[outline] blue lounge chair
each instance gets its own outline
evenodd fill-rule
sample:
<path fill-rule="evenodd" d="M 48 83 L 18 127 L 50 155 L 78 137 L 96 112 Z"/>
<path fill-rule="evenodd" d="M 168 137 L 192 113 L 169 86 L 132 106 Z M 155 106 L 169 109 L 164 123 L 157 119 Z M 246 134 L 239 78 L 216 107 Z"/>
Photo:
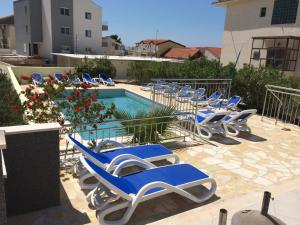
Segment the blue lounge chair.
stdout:
<path fill-rule="evenodd" d="M 198 88 L 198 89 L 194 91 L 193 96 L 194 98 L 198 98 L 198 99 L 204 96 L 204 95 L 206 91 L 206 89 L 204 88 Z"/>
<path fill-rule="evenodd" d="M 140 86 L 140 89 L 144 91 L 149 91 L 153 90 L 154 84 L 155 83 L 147 83 L 149 84 L 144 84 Z"/>
<path fill-rule="evenodd" d="M 113 174 L 111 174 L 96 165 L 91 161 L 81 156 L 80 159 L 86 169 L 97 178 L 100 184 L 88 194 L 87 199 L 97 210 L 96 213 L 97 218 L 102 225 L 123 225 L 127 223 L 139 204 L 148 200 L 171 193 L 175 193 L 189 199 L 194 202 L 199 203 L 205 202 L 213 196 L 217 187 L 216 181 L 203 172 L 189 164 L 181 164 L 157 167 L 150 163 L 143 163 L 132 160 L 124 161 L 118 166 Z M 120 171 L 125 167 L 132 166 L 133 164 L 145 169 L 139 172 L 121 177 L 119 175 Z M 197 196 L 188 191 L 189 188 L 200 187 L 204 184 L 209 184 L 209 189 Z M 106 218 L 106 216 L 122 209 L 126 210 L 120 219 L 114 220 Z"/>
<path fill-rule="evenodd" d="M 92 78 L 91 77 L 88 73 L 83 73 L 82 76 L 83 82 L 96 86 L 98 86 L 99 83 L 98 83 L 96 79 Z"/>
<path fill-rule="evenodd" d="M 60 83 L 64 83 L 68 82 L 68 79 L 64 79 L 64 77 L 63 73 L 57 72 L 58 73 L 54 73 L 54 77 L 56 81 L 56 82 Z"/>
<path fill-rule="evenodd" d="M 217 112 L 210 110 L 203 110 L 205 111 L 200 111 L 197 115 L 193 117 L 190 117 L 195 124 L 197 129 L 198 134 L 203 138 L 207 139 L 211 138 L 213 134 L 220 134 L 227 135 L 223 126 L 223 122 L 225 119 L 230 113 L 229 111 L 223 111 Z M 195 118 L 196 116 L 196 121 L 195 122 Z"/>
<path fill-rule="evenodd" d="M 34 72 L 32 74 L 32 80 L 34 85 L 42 85 L 45 81 L 40 73 Z"/>
<path fill-rule="evenodd" d="M 163 91 L 163 95 L 166 97 L 175 97 L 177 93 L 178 93 L 180 89 L 177 82 L 174 82 L 170 83 L 170 84 L 166 86 L 165 90 Z"/>
<path fill-rule="evenodd" d="M 99 74 L 99 80 L 106 86 L 115 86 L 115 82 L 105 74 Z"/>
<path fill-rule="evenodd" d="M 147 161 L 152 162 L 167 159 L 174 159 L 174 163 L 179 163 L 179 158 L 172 151 L 166 148 L 161 145 L 146 145 L 131 147 L 127 147 L 117 142 L 108 140 L 100 143 L 92 150 L 86 147 L 75 139 L 69 135 L 67 135 L 67 140 L 87 158 L 92 161 L 98 166 L 110 172 L 114 170 L 116 166 L 125 160 L 132 159 L 139 161 Z M 84 174 L 80 179 L 80 186 L 84 189 L 91 189 L 95 187 L 95 185 L 84 184 L 86 180 L 92 176 L 89 174 Z M 101 148 L 107 144 L 111 144 L 119 148 L 117 148 L 110 151 L 100 152 Z M 74 172 L 78 174 L 82 173 L 80 164 L 76 164 L 74 167 Z"/>
<path fill-rule="evenodd" d="M 235 96 L 231 97 L 228 101 L 221 101 L 217 103 L 211 104 L 208 106 L 212 108 L 225 109 L 235 109 L 237 107 L 241 100 L 241 97 L 239 96 Z"/>
<path fill-rule="evenodd" d="M 73 85 L 81 85 L 82 82 L 81 82 L 80 78 L 76 77 L 69 80 L 69 82 Z"/>
<path fill-rule="evenodd" d="M 185 102 L 189 101 L 192 96 L 192 89 L 190 85 L 187 85 L 182 88 L 180 90 L 177 94 L 176 96 L 176 100 L 180 102 Z"/>
<path fill-rule="evenodd" d="M 241 112 L 232 112 L 227 116 L 225 117 L 224 122 L 224 126 L 226 133 L 233 136 L 237 136 L 240 132 L 240 131 L 244 131 L 250 133 L 251 133 L 251 129 L 250 128 L 247 124 L 248 119 L 255 114 L 256 114 L 257 110 L 255 109 L 251 109 L 249 110 L 245 110 Z"/>
<path fill-rule="evenodd" d="M 191 99 L 191 103 L 194 105 L 208 105 L 213 103 L 218 102 L 219 99 L 221 98 L 222 94 L 220 91 L 215 91 L 211 96 L 207 98 L 207 97 L 204 96 L 200 97 L 194 97 Z"/>

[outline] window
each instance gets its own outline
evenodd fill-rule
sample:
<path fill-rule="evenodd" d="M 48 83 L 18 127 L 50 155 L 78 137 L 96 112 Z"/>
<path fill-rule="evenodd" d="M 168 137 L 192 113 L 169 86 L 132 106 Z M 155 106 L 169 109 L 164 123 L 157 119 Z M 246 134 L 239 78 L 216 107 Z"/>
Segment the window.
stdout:
<path fill-rule="evenodd" d="M 275 0 L 274 5 L 272 20 L 272 25 L 281 24 L 288 24 L 295 23 L 296 21 L 298 8 L 299 0 Z"/>
<path fill-rule="evenodd" d="M 90 20 L 92 19 L 92 13 L 88 12 L 85 12 L 85 19 Z"/>
<path fill-rule="evenodd" d="M 26 33 L 28 33 L 28 25 L 26 25 L 25 28 Z"/>
<path fill-rule="evenodd" d="M 300 43 L 300 37 L 295 37 L 291 36 L 287 37 L 282 37 L 269 37 L 253 38 L 252 48 L 250 60 L 250 64 L 256 67 L 261 67 L 261 66 L 277 68 L 281 69 L 283 71 L 295 71 L 298 58 Z"/>
<path fill-rule="evenodd" d="M 67 8 L 61 7 L 60 10 L 60 14 L 63 15 L 69 16 L 70 14 L 70 10 Z"/>
<path fill-rule="evenodd" d="M 262 7 L 264 8 L 261 8 L 260 13 L 260 17 L 265 17 L 266 16 L 266 12 L 267 8 L 266 7 Z"/>
<path fill-rule="evenodd" d="M 91 38 L 92 36 L 92 31 L 90 30 L 85 30 L 85 36 Z"/>
<path fill-rule="evenodd" d="M 61 27 L 61 33 L 64 34 L 68 35 L 72 32 L 70 32 L 70 28 L 68 27 Z"/>
<path fill-rule="evenodd" d="M 92 49 L 90 48 L 86 48 L 85 51 L 91 53 L 92 51 Z"/>
<path fill-rule="evenodd" d="M 106 42 L 102 42 L 102 47 L 108 47 L 108 43 Z"/>

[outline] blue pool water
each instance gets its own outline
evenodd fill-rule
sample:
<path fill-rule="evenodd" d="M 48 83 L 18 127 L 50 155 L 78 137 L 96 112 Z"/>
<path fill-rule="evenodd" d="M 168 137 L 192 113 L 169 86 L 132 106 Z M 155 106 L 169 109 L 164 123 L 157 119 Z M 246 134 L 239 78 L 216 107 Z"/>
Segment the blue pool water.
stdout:
<path fill-rule="evenodd" d="M 97 100 L 99 103 L 103 103 L 106 107 L 110 107 L 113 102 L 116 106 L 116 108 L 124 110 L 132 115 L 136 115 L 139 112 L 149 112 L 154 106 L 157 107 L 159 106 L 148 99 L 141 96 L 135 94 L 124 89 L 103 89 L 101 90 L 90 90 L 93 92 L 97 91 Z M 105 123 L 98 125 L 98 129 L 101 129 L 101 131 L 93 132 L 89 132 L 95 129 L 89 126 L 83 131 L 78 131 L 83 139 L 86 140 L 101 139 L 111 137 L 116 137 L 123 132 L 122 124 L 120 123 L 113 117 L 105 120 Z M 68 95 L 68 91 L 66 91 L 66 95 Z M 114 129 L 107 129 L 112 128 Z"/>

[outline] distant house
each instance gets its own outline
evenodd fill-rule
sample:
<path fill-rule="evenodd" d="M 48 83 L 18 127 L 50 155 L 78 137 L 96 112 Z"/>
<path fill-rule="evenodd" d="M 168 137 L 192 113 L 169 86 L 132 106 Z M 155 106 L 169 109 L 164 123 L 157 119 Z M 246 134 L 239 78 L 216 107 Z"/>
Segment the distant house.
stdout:
<path fill-rule="evenodd" d="M 200 60 L 201 59 L 204 57 L 208 59 L 209 60 L 215 60 L 219 61 L 220 60 L 221 52 L 221 48 L 209 47 L 198 47 L 196 48 L 173 48 L 166 52 L 164 55 L 165 58 L 180 59 Z"/>
<path fill-rule="evenodd" d="M 107 36 L 102 38 L 102 53 L 103 55 L 120 56 L 125 55 L 125 46 L 120 42 L 110 36 Z"/>
<path fill-rule="evenodd" d="M 251 64 L 256 67 L 267 66 L 281 68 L 286 74 L 295 75 L 300 75 L 300 59 L 299 55 L 300 39 L 300 29 L 299 0 L 225 0 L 214 2 L 215 5 L 225 7 L 227 10 L 223 40 L 221 62 L 226 65 L 231 62 L 237 62 L 237 66 L 240 67 L 244 64 Z"/>
<path fill-rule="evenodd" d="M 197 48 L 172 48 L 164 54 L 165 59 L 166 58 L 179 59 L 190 59 L 192 60 L 201 58 L 203 56 L 201 50 Z"/>
<path fill-rule="evenodd" d="M 15 49 L 15 31 L 14 20 L 14 16 L 12 15 L 10 16 L 0 18 L 0 49 Z"/>
<path fill-rule="evenodd" d="M 209 60 L 213 60 L 220 61 L 221 55 L 221 50 L 223 49 L 216 47 L 199 47 L 198 49 L 200 50 L 205 57 Z"/>
<path fill-rule="evenodd" d="M 143 56 L 153 56 L 160 57 L 164 55 L 164 54 L 172 48 L 185 48 L 185 46 L 171 40 L 144 40 L 136 44 L 136 47 L 134 48 L 133 53 L 134 55 Z"/>

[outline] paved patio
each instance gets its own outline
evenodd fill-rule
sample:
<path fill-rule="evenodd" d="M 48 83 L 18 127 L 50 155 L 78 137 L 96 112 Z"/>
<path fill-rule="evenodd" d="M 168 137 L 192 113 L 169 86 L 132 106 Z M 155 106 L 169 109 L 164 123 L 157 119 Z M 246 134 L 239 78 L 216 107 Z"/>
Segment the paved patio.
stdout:
<path fill-rule="evenodd" d="M 255 116 L 249 120 L 249 124 L 252 129 L 252 134 L 243 133 L 237 137 L 225 137 L 217 136 L 207 143 L 200 143 L 196 146 L 177 148 L 173 151 L 180 157 L 182 162 L 191 164 L 206 172 L 216 179 L 218 186 L 216 194 L 210 201 L 204 204 L 195 204 L 174 194 L 169 195 L 143 203 L 137 210 L 128 224 L 137 225 L 144 224 L 167 225 L 184 225 L 188 220 L 189 225 L 213 225 L 218 224 L 218 212 L 221 207 L 229 210 L 229 220 L 236 211 L 247 208 L 260 210 L 263 192 L 267 190 L 272 192 L 275 196 L 275 200 L 271 203 L 270 210 L 272 214 L 280 218 L 290 225 L 299 224 L 300 216 L 296 209 L 300 209 L 300 128 L 291 126 L 287 129 L 281 124 L 275 126 L 272 120 L 261 121 L 261 117 Z M 9 225 L 46 224 L 98 224 L 95 215 L 95 211 L 89 208 L 83 193 L 80 189 L 76 179 L 66 172 L 62 170 L 61 175 L 62 195 L 62 206 L 29 214 L 9 218 Z M 140 91 L 138 87 L 133 85 L 120 84 L 116 87 L 125 88 L 149 98 L 151 93 Z"/>

